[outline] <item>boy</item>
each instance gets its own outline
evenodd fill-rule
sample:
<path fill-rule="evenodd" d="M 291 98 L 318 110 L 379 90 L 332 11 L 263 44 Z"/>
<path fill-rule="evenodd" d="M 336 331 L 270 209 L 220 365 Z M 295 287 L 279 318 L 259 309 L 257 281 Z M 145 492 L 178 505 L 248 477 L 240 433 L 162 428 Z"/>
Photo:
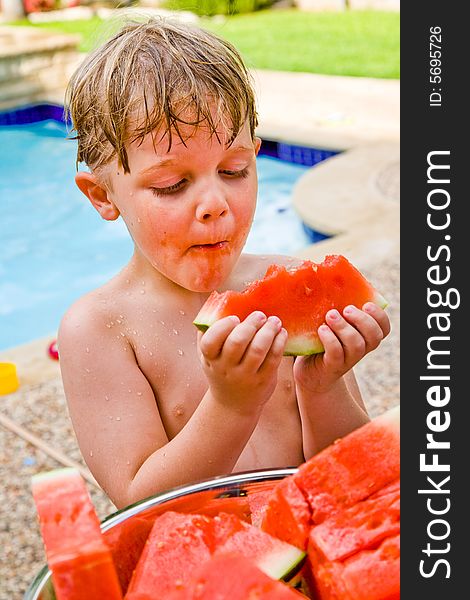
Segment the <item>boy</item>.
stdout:
<path fill-rule="evenodd" d="M 223 318 L 202 335 L 191 323 L 212 290 L 241 289 L 250 281 L 262 277 L 269 263 L 295 264 L 293 259 L 276 256 L 268 261 L 241 253 L 254 215 L 257 191 L 256 158 L 261 142 L 253 135 L 257 123 L 253 91 L 245 68 L 237 52 L 227 43 L 204 31 L 174 23 L 154 20 L 144 24 L 129 24 L 85 61 L 69 83 L 68 106 L 78 138 L 78 161 L 86 162 L 91 172 L 77 172 L 76 183 L 104 220 L 123 217 L 136 248 L 128 265 L 113 280 L 74 303 L 62 321 L 59 334 L 61 368 L 70 414 L 83 456 L 100 484 L 118 508 L 177 485 L 235 471 L 298 465 L 329 443 L 366 422 L 368 418 L 351 368 L 389 333 L 389 321 L 384 311 L 369 302 L 362 309 L 347 307 L 343 315 L 330 310 L 320 331 L 325 354 L 295 360 L 282 356 L 287 335 L 279 319 L 256 312 L 240 323 L 236 317 Z"/>

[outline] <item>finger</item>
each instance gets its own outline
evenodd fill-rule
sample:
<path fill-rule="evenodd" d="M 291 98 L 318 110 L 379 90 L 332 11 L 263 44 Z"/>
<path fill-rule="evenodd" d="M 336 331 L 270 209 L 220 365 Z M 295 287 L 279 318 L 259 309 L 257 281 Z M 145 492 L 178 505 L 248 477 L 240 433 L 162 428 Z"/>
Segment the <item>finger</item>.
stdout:
<path fill-rule="evenodd" d="M 264 324 L 255 334 L 248 346 L 241 360 L 241 364 L 251 371 L 256 372 L 264 361 L 267 355 L 270 350 L 275 338 L 282 328 L 282 324 L 279 318 L 275 316 L 270 316 Z"/>
<path fill-rule="evenodd" d="M 323 361 L 327 366 L 342 365 L 345 360 L 344 348 L 337 336 L 328 325 L 324 324 L 319 327 L 318 332 L 319 337 L 324 347 Z"/>
<path fill-rule="evenodd" d="M 390 333 L 391 327 L 390 320 L 386 312 L 379 306 L 371 302 L 366 302 L 363 307 L 363 310 L 374 318 L 380 327 L 383 333 L 383 336 L 386 337 Z"/>
<path fill-rule="evenodd" d="M 198 335 L 199 347 L 202 354 L 207 360 L 213 360 L 220 354 L 227 337 L 240 322 L 239 318 L 235 316 L 229 316 L 216 321 L 205 333 Z"/>
<path fill-rule="evenodd" d="M 260 328 L 266 323 L 267 319 L 266 315 L 258 310 L 252 313 L 243 321 L 235 327 L 225 341 L 223 348 L 224 357 L 234 364 L 239 364 L 253 338 Z"/>
<path fill-rule="evenodd" d="M 283 327 L 275 336 L 270 348 L 263 362 L 257 371 L 262 375 L 267 371 L 270 371 L 278 368 L 283 357 L 284 351 L 288 337 L 287 331 Z"/>
<path fill-rule="evenodd" d="M 344 357 L 346 365 L 350 365 L 356 362 L 366 354 L 366 342 L 359 331 L 344 319 L 336 309 L 333 309 L 328 312 L 326 316 L 326 323 L 336 335 L 343 347 L 344 351 Z"/>
<path fill-rule="evenodd" d="M 379 324 L 372 315 L 365 312 L 352 305 L 345 307 L 343 314 L 346 320 L 355 327 L 365 340 L 366 346 L 366 353 L 374 349 L 379 345 L 383 338 L 384 334 Z"/>

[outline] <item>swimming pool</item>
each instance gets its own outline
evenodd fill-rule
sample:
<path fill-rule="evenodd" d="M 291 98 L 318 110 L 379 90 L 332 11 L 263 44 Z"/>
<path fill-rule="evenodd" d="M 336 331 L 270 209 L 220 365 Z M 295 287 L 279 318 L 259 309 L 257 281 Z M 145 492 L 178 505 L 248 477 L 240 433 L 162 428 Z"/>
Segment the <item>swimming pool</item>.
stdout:
<path fill-rule="evenodd" d="M 127 262 L 132 252 L 132 245 L 123 221 L 107 222 L 102 220 L 74 184 L 76 143 L 65 138 L 65 126 L 54 117 L 37 122 L 0 126 L 0 350 L 54 333 L 64 312 L 74 300 L 111 277 Z M 259 182 L 259 199 L 253 227 L 246 245 L 247 252 L 292 254 L 309 243 L 309 238 L 290 203 L 290 194 L 295 183 L 308 167 L 261 154 L 258 158 Z M 266 152 L 273 154 L 271 144 L 266 143 Z"/>

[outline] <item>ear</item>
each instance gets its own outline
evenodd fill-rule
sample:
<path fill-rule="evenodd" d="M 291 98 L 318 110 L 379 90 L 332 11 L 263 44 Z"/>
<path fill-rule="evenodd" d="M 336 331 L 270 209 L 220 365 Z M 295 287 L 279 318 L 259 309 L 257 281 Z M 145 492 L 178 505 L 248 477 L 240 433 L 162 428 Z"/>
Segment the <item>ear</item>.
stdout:
<path fill-rule="evenodd" d="M 259 152 L 262 142 L 261 138 L 257 137 L 256 136 L 254 140 L 255 142 L 255 155 L 257 156 Z"/>
<path fill-rule="evenodd" d="M 107 189 L 97 180 L 96 176 L 91 173 L 79 171 L 75 177 L 75 181 L 82 193 L 86 196 L 103 219 L 110 221 L 117 219 L 120 213 L 118 209 L 109 197 Z"/>

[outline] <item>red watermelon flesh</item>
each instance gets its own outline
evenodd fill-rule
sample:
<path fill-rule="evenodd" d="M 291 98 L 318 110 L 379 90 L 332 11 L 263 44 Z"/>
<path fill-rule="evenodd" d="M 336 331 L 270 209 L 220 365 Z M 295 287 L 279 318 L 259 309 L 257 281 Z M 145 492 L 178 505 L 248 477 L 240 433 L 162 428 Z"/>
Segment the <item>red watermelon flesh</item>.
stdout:
<path fill-rule="evenodd" d="M 140 557 L 153 524 L 153 520 L 141 518 L 136 514 L 133 517 L 115 525 L 103 534 L 105 540 L 111 551 L 113 559 L 118 575 L 122 591 L 126 592 L 134 570 Z"/>
<path fill-rule="evenodd" d="M 267 507 L 264 514 L 261 526 L 262 530 L 276 537 L 301 549 L 306 550 L 308 537 L 311 525 L 311 509 L 304 496 L 297 486 L 293 477 L 289 476 L 278 483 L 273 491 Z"/>
<path fill-rule="evenodd" d="M 261 527 L 262 520 L 268 505 L 268 503 L 272 495 L 272 490 L 264 490 L 248 494 L 248 501 L 250 512 L 250 516 L 251 524 L 257 527 Z"/>
<path fill-rule="evenodd" d="M 395 407 L 326 448 L 301 466 L 296 474 L 292 477 L 307 499 L 311 507 L 313 522 L 318 523 L 334 513 L 367 498 L 398 479 L 400 474 L 400 460 L 399 407 Z"/>
<path fill-rule="evenodd" d="M 293 600 L 300 599 L 305 597 L 285 584 L 270 578 L 257 567 L 247 557 L 225 555 L 227 556 L 215 556 L 205 563 L 201 567 L 193 576 L 188 584 L 168 596 L 166 600 Z"/>
<path fill-rule="evenodd" d="M 210 542 L 212 536 L 211 529 L 211 518 L 199 515 L 185 514 L 168 511 L 158 517 L 155 521 L 130 583 L 125 598 L 129 600 L 152 600 L 165 599 L 169 593 L 181 587 L 189 581 L 192 572 L 203 562 L 211 557 Z"/>
<path fill-rule="evenodd" d="M 342 580 L 351 600 L 399 600 L 400 596 L 400 538 L 399 535 L 385 539 L 377 549 L 365 550 L 352 556 L 344 562 L 344 569 L 342 573 Z"/>
<path fill-rule="evenodd" d="M 270 535 L 251 525 L 239 520 L 236 516 L 221 513 L 218 517 L 214 517 L 214 537 L 217 541 L 217 546 L 214 551 L 214 555 L 234 554 L 243 556 L 248 559 L 262 571 L 274 579 L 280 579 L 294 570 L 304 558 L 305 553 L 297 548 Z M 238 520 L 238 525 L 234 523 Z"/>
<path fill-rule="evenodd" d="M 308 559 L 305 566 L 310 595 L 318 600 L 400 600 L 400 536 L 396 535 L 384 539 L 378 547 L 360 551 L 351 556 L 344 561 L 324 561 L 313 548 L 309 550 Z"/>
<path fill-rule="evenodd" d="M 104 542 L 98 518 L 81 475 L 76 469 L 66 468 L 36 475 L 32 479 L 32 491 L 39 519 L 48 565 L 51 570 L 55 593 L 58 600 L 81 600 L 85 598 L 92 600 L 117 600 L 122 598 L 120 585 L 109 547 Z"/>
<path fill-rule="evenodd" d="M 280 578 L 294 569 L 304 557 L 304 553 L 296 548 L 272 537 L 240 519 L 236 515 L 221 513 L 215 517 L 176 513 L 168 511 L 156 519 L 129 586 L 125 600 L 156 600 L 163 599 L 176 590 L 185 588 L 196 568 L 208 560 L 212 555 L 241 554 L 270 576 Z"/>
<path fill-rule="evenodd" d="M 360 308 L 369 300 L 384 308 L 387 302 L 352 264 L 342 255 L 330 255 L 321 263 L 317 264 L 310 261 L 303 261 L 300 266 L 288 269 L 282 266 L 272 265 L 268 268 L 264 278 L 254 282 L 241 292 L 229 291 L 223 293 L 213 292 L 201 309 L 194 321 L 195 325 L 203 331 L 225 316 L 236 315 L 242 320 L 255 310 L 260 310 L 268 316 L 275 315 L 279 317 L 288 333 L 288 339 L 285 351 L 285 355 L 307 355 L 323 352 L 323 347 L 317 333 L 319 326 L 324 323 L 326 313 L 333 307 L 342 312 L 347 305 L 352 304 Z"/>
<path fill-rule="evenodd" d="M 375 546 L 385 538 L 395 535 L 400 532 L 400 493 L 396 492 L 373 499 L 368 499 L 334 515 L 320 524 L 312 528 L 309 540 L 309 544 L 314 546 L 328 560 L 342 560 L 359 551 Z"/>

